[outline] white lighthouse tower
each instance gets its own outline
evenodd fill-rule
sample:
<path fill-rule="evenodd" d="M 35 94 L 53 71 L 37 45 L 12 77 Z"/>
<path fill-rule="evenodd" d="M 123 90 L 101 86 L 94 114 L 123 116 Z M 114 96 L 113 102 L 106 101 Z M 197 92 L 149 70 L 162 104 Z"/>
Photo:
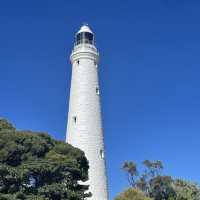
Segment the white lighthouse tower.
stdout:
<path fill-rule="evenodd" d="M 94 35 L 88 25 L 83 25 L 77 33 L 75 37 L 75 44 L 70 57 L 72 65 L 72 74 L 70 96 L 68 119 L 67 134 L 67 142 L 80 149 L 84 151 L 89 162 L 89 181 L 86 183 L 90 185 L 89 189 L 93 196 L 88 200 L 108 200 L 107 181 L 105 165 L 104 144 L 103 132 L 101 115 L 100 94 L 98 76 L 98 68 L 99 54 L 95 46 Z"/>

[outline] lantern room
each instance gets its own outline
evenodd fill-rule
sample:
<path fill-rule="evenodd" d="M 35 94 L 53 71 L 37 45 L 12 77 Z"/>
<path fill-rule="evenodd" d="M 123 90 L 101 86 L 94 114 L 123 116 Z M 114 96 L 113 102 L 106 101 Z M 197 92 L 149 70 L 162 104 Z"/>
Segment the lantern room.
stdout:
<path fill-rule="evenodd" d="M 76 35 L 75 41 L 75 45 L 84 44 L 89 44 L 94 45 L 94 35 L 93 33 L 87 24 L 86 24 L 84 25 L 83 25 Z"/>

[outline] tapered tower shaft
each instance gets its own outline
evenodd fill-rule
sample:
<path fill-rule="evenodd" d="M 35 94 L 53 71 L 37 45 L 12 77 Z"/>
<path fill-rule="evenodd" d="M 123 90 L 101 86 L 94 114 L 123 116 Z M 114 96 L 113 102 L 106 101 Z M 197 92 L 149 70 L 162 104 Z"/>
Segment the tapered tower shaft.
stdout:
<path fill-rule="evenodd" d="M 89 162 L 89 180 L 87 184 L 91 185 L 90 186 L 90 191 L 92 194 L 91 200 L 108 200 L 107 183 L 106 171 L 105 166 L 104 143 L 102 123 L 101 112 L 100 97 L 100 93 L 98 77 L 98 68 L 99 54 L 95 46 L 94 39 L 94 34 L 87 25 L 81 26 L 81 28 L 77 34 L 76 33 L 75 44 L 70 58 L 72 65 L 72 74 L 70 96 L 68 119 L 67 134 L 67 142 L 80 149 L 84 151 Z"/>

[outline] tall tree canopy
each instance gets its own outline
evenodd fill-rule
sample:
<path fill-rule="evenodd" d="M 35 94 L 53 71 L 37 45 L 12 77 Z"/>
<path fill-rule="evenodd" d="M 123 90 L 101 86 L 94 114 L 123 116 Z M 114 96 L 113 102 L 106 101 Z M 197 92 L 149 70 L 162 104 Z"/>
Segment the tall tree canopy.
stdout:
<path fill-rule="evenodd" d="M 36 133 L 28 131 L 18 131 L 7 121 L 3 119 L 0 119 L 0 200 L 13 200 L 17 199 L 30 200 L 82 200 L 91 194 L 87 193 L 86 192 L 89 186 L 80 184 L 80 181 L 83 182 L 88 180 L 88 162 L 84 154 L 81 150 L 77 149 L 66 143 L 52 139 L 48 134 L 42 133 Z"/>
<path fill-rule="evenodd" d="M 125 162 L 122 168 L 126 173 L 128 178 L 129 185 L 133 188 L 126 191 L 117 197 L 116 200 L 130 200 L 135 199 L 134 194 L 136 192 L 144 195 L 140 195 L 140 199 L 145 200 L 147 196 L 153 200 L 200 200 L 200 187 L 196 184 L 192 183 L 179 179 L 175 179 L 170 176 L 166 176 L 162 174 L 163 165 L 161 161 L 153 161 L 145 160 L 143 163 L 144 167 L 142 173 L 138 170 L 137 165 L 133 162 Z"/>

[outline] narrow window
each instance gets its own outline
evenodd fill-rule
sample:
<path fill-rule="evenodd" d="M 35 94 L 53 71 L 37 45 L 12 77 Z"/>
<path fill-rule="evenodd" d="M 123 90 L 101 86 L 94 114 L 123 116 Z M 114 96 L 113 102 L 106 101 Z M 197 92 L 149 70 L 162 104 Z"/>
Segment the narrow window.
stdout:
<path fill-rule="evenodd" d="M 94 64 L 97 69 L 97 63 L 98 62 L 94 61 Z"/>
<path fill-rule="evenodd" d="M 99 95 L 100 94 L 99 89 L 100 88 L 96 87 L 96 94 Z"/>
<path fill-rule="evenodd" d="M 78 66 L 80 62 L 78 59 L 77 62 Z"/>
<path fill-rule="evenodd" d="M 76 125 L 77 119 L 77 117 L 75 116 L 73 116 L 73 121 Z"/>
<path fill-rule="evenodd" d="M 103 160 L 104 158 L 104 152 L 101 148 L 100 153 L 100 155 Z"/>

